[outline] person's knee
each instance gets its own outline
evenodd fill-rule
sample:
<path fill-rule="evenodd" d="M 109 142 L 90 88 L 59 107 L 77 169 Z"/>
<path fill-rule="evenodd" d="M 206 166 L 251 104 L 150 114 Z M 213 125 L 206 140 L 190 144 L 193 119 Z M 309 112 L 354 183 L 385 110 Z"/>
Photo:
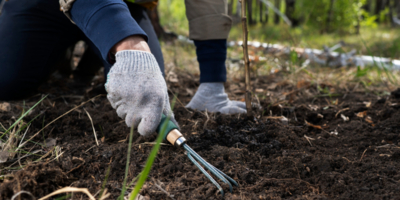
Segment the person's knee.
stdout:
<path fill-rule="evenodd" d="M 27 81 L 21 81 L 19 80 L 15 77 L 7 77 L 9 78 L 0 79 L 0 101 L 17 100 L 22 99 L 28 97 L 32 95 L 36 92 L 38 85 L 37 83 L 30 83 Z"/>

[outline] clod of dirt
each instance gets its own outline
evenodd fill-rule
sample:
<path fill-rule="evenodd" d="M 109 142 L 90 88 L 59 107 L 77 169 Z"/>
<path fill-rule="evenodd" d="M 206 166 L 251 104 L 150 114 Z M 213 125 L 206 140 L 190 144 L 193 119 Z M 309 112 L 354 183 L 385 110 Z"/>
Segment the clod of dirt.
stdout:
<path fill-rule="evenodd" d="M 392 95 L 396 98 L 400 98 L 400 88 L 396 89 L 396 90 L 391 92 L 391 96 Z"/>

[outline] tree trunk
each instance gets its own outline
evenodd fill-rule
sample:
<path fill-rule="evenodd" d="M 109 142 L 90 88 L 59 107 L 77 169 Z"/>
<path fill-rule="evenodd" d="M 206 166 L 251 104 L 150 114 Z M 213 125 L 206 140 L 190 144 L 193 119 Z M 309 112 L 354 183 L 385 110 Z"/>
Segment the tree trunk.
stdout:
<path fill-rule="evenodd" d="M 232 16 L 233 14 L 233 1 L 231 0 L 228 2 L 228 15 Z"/>
<path fill-rule="evenodd" d="M 386 0 L 376 0 L 375 8 L 374 13 L 374 14 L 378 16 L 376 20 L 376 22 L 380 22 L 381 21 L 380 16 L 381 10 L 382 12 L 385 8 Z"/>
<path fill-rule="evenodd" d="M 363 8 L 366 12 L 371 13 L 371 8 L 372 0 L 367 0 L 365 4 L 364 6 L 363 4 L 362 10 Z"/>
<path fill-rule="evenodd" d="M 400 2 L 399 1 L 395 1 L 396 3 L 395 7 L 396 5 L 396 11 L 395 11 L 397 18 L 400 18 Z"/>
<path fill-rule="evenodd" d="M 392 0 L 388 0 L 387 5 L 389 8 L 389 18 L 391 25 L 391 27 L 395 27 L 396 23 L 395 25 L 393 18 L 395 10 L 395 2 L 392 2 Z"/>
<path fill-rule="evenodd" d="M 286 6 L 285 14 L 289 19 L 292 23 L 292 27 L 295 27 L 299 25 L 299 21 L 296 17 L 295 19 L 295 0 L 285 0 Z"/>
<path fill-rule="evenodd" d="M 325 31 L 327 34 L 330 30 L 330 25 L 332 21 L 333 13 L 333 8 L 335 1 L 336 0 L 330 0 L 329 10 L 328 12 L 328 16 L 326 20 L 326 24 Z"/>
<path fill-rule="evenodd" d="M 158 11 L 158 5 L 157 7 L 151 10 L 148 9 L 147 12 L 155 31 L 158 38 L 168 41 L 173 40 L 177 38 L 177 35 L 173 33 L 167 33 L 163 28 L 160 23 Z"/>
<path fill-rule="evenodd" d="M 263 6 L 265 6 L 265 17 L 264 24 L 268 24 L 269 18 L 269 7 L 265 5 L 263 3 Z"/>
<path fill-rule="evenodd" d="M 261 23 L 265 22 L 263 20 L 263 15 L 264 17 L 263 12 L 263 2 L 262 4 L 261 0 L 258 0 L 259 12 L 259 19 L 260 23 Z"/>
<path fill-rule="evenodd" d="M 248 21 L 249 25 L 253 25 L 254 23 L 252 8 L 252 4 L 253 0 L 247 0 L 247 9 L 248 15 L 247 13 Z"/>
<path fill-rule="evenodd" d="M 275 13 L 274 16 L 274 22 L 275 24 L 279 24 L 280 22 L 280 17 L 279 15 Z M 281 0 L 275 0 L 275 7 L 279 10 L 280 10 L 281 4 Z"/>

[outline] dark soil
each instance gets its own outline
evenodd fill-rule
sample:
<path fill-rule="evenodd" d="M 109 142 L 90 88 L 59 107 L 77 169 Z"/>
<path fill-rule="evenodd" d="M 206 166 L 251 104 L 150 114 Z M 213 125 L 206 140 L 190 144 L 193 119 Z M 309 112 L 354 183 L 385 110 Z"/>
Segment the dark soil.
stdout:
<path fill-rule="evenodd" d="M 185 109 L 182 105 L 186 104 L 197 88 L 196 78 L 186 74 L 178 75 L 178 81 L 169 82 L 170 91 L 179 95 L 174 111 L 177 119 L 189 145 L 209 162 L 239 182 L 232 195 L 222 182 L 226 195 L 222 198 L 215 186 L 191 163 L 182 150 L 170 145 L 163 145 L 154 163 L 150 176 L 141 192 L 142 195 L 151 199 L 171 199 L 159 187 L 163 188 L 175 199 L 375 199 L 400 199 L 400 101 L 397 94 L 382 96 L 361 92 L 349 92 L 336 88 L 330 88 L 336 95 L 319 94 L 310 83 L 302 83 L 295 86 L 280 80 L 279 76 L 261 77 L 254 81 L 262 108 L 254 108 L 255 117 L 251 118 L 236 115 L 230 116 L 200 112 Z M 22 190 L 30 192 L 36 197 L 42 197 L 58 189 L 68 186 L 86 188 L 93 194 L 100 192 L 103 181 L 107 180 L 106 188 L 111 195 L 109 199 L 115 199 L 120 195 L 125 172 L 129 129 L 112 108 L 105 96 L 101 96 L 58 120 L 43 131 L 34 141 L 41 144 L 55 139 L 63 154 L 57 159 L 50 154 L 39 162 L 33 162 L 54 148 L 48 145 L 40 146 L 30 142 L 25 149 L 32 151 L 40 149 L 41 152 L 21 160 L 23 170 L 17 170 L 20 165 L 13 160 L 1 165 L 0 175 L 11 174 L 0 181 L 0 199 L 10 199 L 13 195 Z M 28 121 L 41 114 L 30 126 L 26 138 L 40 130 L 46 124 L 98 93 L 95 88 L 75 89 L 69 85 L 68 81 L 58 82 L 52 81 L 42 90 L 50 95 L 25 119 Z M 128 183 L 141 172 L 157 135 L 145 138 L 135 133 L 128 178 Z M 22 112 L 23 101 L 10 102 L 12 109 L 8 112 L 0 112 L 0 122 L 8 128 Z M 241 97 L 244 89 L 243 84 L 232 82 L 227 85 L 227 91 L 232 98 Z M 99 142 L 97 147 L 90 121 L 85 111 L 89 113 L 93 120 Z M 31 106 L 41 98 L 37 96 L 26 100 L 26 105 Z M 82 194 L 75 193 L 74 198 L 80 199 Z M 286 117 L 289 121 L 281 120 L 280 116 Z M 22 199 L 29 199 L 29 196 L 21 195 Z M 10 170 L 9 166 L 14 163 L 15 168 Z M 106 174 L 109 167 L 110 173 L 107 179 Z"/>

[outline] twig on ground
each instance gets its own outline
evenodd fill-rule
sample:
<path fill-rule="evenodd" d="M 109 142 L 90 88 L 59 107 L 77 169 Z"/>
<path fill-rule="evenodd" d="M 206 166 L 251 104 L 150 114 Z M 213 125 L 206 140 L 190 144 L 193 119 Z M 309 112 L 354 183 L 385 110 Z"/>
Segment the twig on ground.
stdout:
<path fill-rule="evenodd" d="M 207 118 L 207 119 L 204 124 L 203 129 L 205 130 L 208 122 L 210 119 L 208 115 L 207 108 L 204 113 Z"/>
<path fill-rule="evenodd" d="M 1 122 L 0 124 L 1 128 L 6 131 L 7 130 L 2 124 Z"/>
<path fill-rule="evenodd" d="M 386 144 L 384 145 L 375 147 L 378 148 L 393 148 L 391 147 L 396 148 L 400 148 L 400 147 L 397 146 L 393 144 Z"/>
<path fill-rule="evenodd" d="M 135 146 L 142 145 L 142 144 L 145 145 L 154 145 L 158 143 L 155 142 L 143 142 L 145 143 L 135 144 Z M 171 146 L 171 144 L 164 143 L 160 143 L 160 145 Z"/>
<path fill-rule="evenodd" d="M 304 138 L 306 138 L 306 139 L 309 143 L 312 147 L 313 146 L 310 140 L 316 140 L 313 138 L 309 137 L 305 135 L 304 134 Z"/>
<path fill-rule="evenodd" d="M 20 165 L 21 167 L 21 163 L 19 163 L 21 159 L 25 158 L 29 156 L 33 155 L 37 153 L 42 152 L 42 150 L 38 149 L 40 150 L 35 150 L 34 152 L 26 154 L 23 156 L 17 159 L 17 161 L 15 161 L 15 162 L 8 166 L 9 167 L 10 167 L 17 163 L 18 162 Z"/>
<path fill-rule="evenodd" d="M 53 159 L 45 163 L 46 164 L 47 164 L 57 159 L 58 161 L 58 158 L 62 156 L 64 152 L 61 152 L 61 148 L 60 147 L 58 148 L 57 149 L 58 145 L 55 150 L 56 154 L 56 157 Z M 58 152 L 59 150 L 60 152 L 61 153 Z"/>
<path fill-rule="evenodd" d="M 70 187 L 66 187 L 55 191 L 50 194 L 45 196 L 45 197 L 40 198 L 39 200 L 43 200 L 48 199 L 48 198 L 58 194 L 72 192 L 80 192 L 84 193 L 92 200 L 96 200 L 92 194 L 91 194 L 87 188 L 80 188 Z M 108 197 L 109 195 L 108 193 L 107 195 L 103 195 Z"/>
<path fill-rule="evenodd" d="M 96 132 L 94 126 L 93 121 L 90 115 L 86 109 L 84 107 L 83 109 L 86 113 L 88 116 L 88 117 L 90 120 L 92 126 L 93 132 L 97 146 L 99 146 L 99 141 L 98 143 Z"/>
<path fill-rule="evenodd" d="M 29 124 L 21 140 L 19 145 L 18 146 L 17 150 L 22 147 L 21 145 L 23 140 L 25 137 L 25 136 L 29 129 L 31 124 Z"/>
<path fill-rule="evenodd" d="M 23 194 L 27 194 L 33 198 L 31 199 L 36 199 L 30 192 L 26 191 L 19 191 L 19 192 L 13 195 L 11 199 L 12 200 L 13 200 L 19 196 L 19 195 Z"/>
<path fill-rule="evenodd" d="M 93 145 L 93 146 L 86 150 L 85 153 L 86 153 L 93 148 L 97 146 L 95 145 Z"/>
<path fill-rule="evenodd" d="M 78 160 L 82 161 L 82 163 L 76 167 L 67 172 L 66 174 L 68 174 L 73 171 L 79 168 L 84 164 L 85 164 L 85 160 L 81 158 L 75 157 L 74 156 L 72 160 Z"/>
<path fill-rule="evenodd" d="M 364 155 L 368 149 L 369 148 L 365 149 L 360 159 L 360 163 L 361 162 L 364 156 Z"/>
<path fill-rule="evenodd" d="M 172 195 L 161 187 L 161 186 L 157 184 L 157 183 L 154 179 L 153 177 L 152 180 L 154 184 L 157 188 L 163 192 L 169 197 L 174 200 L 177 200 L 172 196 L 174 195 Z"/>
<path fill-rule="evenodd" d="M 345 157 L 341 157 L 346 160 L 350 163 L 354 163 L 347 158 Z"/>

